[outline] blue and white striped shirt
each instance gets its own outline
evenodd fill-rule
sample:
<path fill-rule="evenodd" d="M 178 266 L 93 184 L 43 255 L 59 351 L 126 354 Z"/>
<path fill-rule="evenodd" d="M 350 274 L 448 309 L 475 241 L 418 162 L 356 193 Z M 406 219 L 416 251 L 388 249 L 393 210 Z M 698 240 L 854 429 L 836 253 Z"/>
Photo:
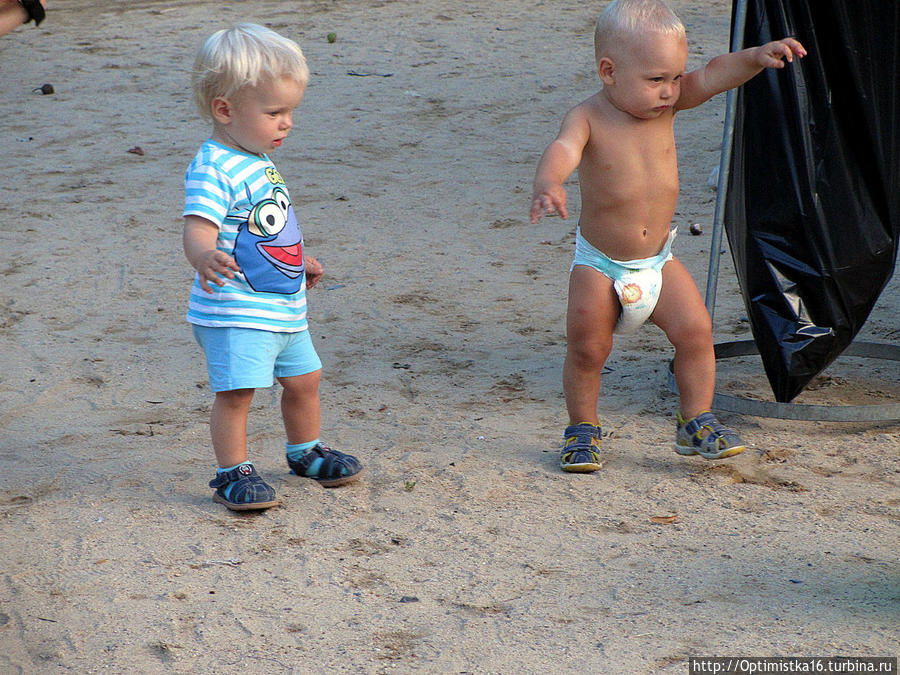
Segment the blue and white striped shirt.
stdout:
<path fill-rule="evenodd" d="M 307 329 L 306 290 L 302 235 L 293 210 L 285 183 L 269 158 L 240 152 L 208 139 L 203 145 L 185 173 L 185 215 L 195 215 L 207 219 L 218 227 L 217 248 L 235 259 L 241 271 L 220 287 L 212 283 L 213 294 L 203 291 L 196 274 L 191 292 L 187 320 L 193 324 L 215 327 L 242 327 L 278 332 L 298 332 Z"/>

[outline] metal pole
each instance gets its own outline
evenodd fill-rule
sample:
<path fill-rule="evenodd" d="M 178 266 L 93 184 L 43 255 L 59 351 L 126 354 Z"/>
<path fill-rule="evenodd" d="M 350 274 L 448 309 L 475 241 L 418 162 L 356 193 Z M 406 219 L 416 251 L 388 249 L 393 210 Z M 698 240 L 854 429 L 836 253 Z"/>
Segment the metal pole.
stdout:
<path fill-rule="evenodd" d="M 721 149 L 713 228 L 709 254 L 709 266 L 705 300 L 706 307 L 711 318 L 714 317 L 716 295 L 724 226 L 724 218 L 723 214 L 729 176 L 734 132 L 735 102 L 737 91 L 731 88 L 726 95 L 726 111 L 723 138 Z M 731 43 L 731 52 L 738 51 L 743 48 L 744 32 L 746 23 L 747 5 L 746 0 L 740 0 L 735 8 L 734 27 Z"/>

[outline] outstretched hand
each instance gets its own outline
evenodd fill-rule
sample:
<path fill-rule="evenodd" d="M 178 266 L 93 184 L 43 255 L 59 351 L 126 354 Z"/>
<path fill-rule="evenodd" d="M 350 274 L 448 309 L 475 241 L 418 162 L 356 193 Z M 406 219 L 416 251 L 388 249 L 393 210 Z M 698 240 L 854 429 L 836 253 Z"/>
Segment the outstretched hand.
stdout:
<path fill-rule="evenodd" d="M 536 223 L 541 216 L 557 212 L 563 219 L 567 218 L 566 195 L 565 189 L 561 185 L 541 190 L 535 190 L 530 211 L 530 217 L 531 223 Z"/>
<path fill-rule="evenodd" d="M 785 60 L 791 63 L 796 55 L 799 59 L 807 55 L 807 51 L 800 42 L 792 38 L 785 38 L 780 40 L 768 43 L 757 48 L 757 62 L 760 67 L 767 68 L 783 68 L 785 64 Z"/>

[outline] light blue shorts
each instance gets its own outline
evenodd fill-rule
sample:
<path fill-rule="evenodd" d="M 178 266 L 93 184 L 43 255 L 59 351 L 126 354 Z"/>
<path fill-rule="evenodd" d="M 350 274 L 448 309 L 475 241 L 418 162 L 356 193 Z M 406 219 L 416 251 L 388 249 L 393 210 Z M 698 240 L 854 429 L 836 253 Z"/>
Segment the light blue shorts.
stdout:
<path fill-rule="evenodd" d="M 249 388 L 264 388 L 272 386 L 275 378 L 290 377 L 310 373 L 321 369 L 322 365 L 312 343 L 309 330 L 291 333 L 275 332 L 254 329 L 227 327 L 212 327 L 193 325 L 194 337 L 205 352 L 211 389 L 215 392 Z"/>

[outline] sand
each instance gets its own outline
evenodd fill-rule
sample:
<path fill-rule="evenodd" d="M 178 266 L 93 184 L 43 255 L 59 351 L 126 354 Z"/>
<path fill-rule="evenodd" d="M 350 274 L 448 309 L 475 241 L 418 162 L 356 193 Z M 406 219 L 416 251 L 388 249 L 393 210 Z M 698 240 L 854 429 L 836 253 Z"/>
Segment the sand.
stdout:
<path fill-rule="evenodd" d="M 567 109 L 596 90 L 590 28 L 602 5 L 577 2 L 387 2 L 247 0 L 241 3 L 59 0 L 40 29 L 24 27 L 1 40 L 0 324 L 0 673 L 686 673 L 688 655 L 897 655 L 898 638 L 898 424 L 800 422 L 724 413 L 752 447 L 741 456 L 717 463 L 677 456 L 671 449 L 677 400 L 665 381 L 671 349 L 657 327 L 617 341 L 600 402 L 606 464 L 597 475 L 565 475 L 555 466 L 565 412 L 561 391 L 565 300 L 575 221 L 551 217 L 531 226 L 527 217 L 534 166 Z M 312 335 L 325 365 L 322 392 L 326 441 L 360 457 L 368 471 L 359 483 L 331 491 L 286 472 L 277 388 L 257 392 L 250 418 L 250 456 L 284 503 L 260 514 L 236 515 L 211 501 L 210 395 L 204 362 L 184 317 L 192 272 L 181 251 L 183 171 L 209 130 L 192 108 L 187 75 L 197 46 L 212 30 L 243 20 L 261 22 L 297 40 L 307 53 L 313 78 L 290 138 L 273 158 L 287 180 L 309 252 L 325 263 L 327 277 L 309 294 Z M 722 95 L 678 120 L 682 188 L 675 250 L 704 289 L 715 196 L 706 179 L 718 160 L 725 101 Z M 797 401 L 838 405 L 897 401 L 900 377 L 894 365 L 851 358 L 825 371 Z M 691 66 L 727 49 L 730 1 L 674 1 L 691 35 Z M 724 256 L 715 315 L 717 341 L 750 337 L 730 255 Z M 771 398 L 758 361 L 720 363 L 720 392 Z M 891 344 L 899 340 L 896 277 L 882 295 L 860 337 Z M 686 234 L 694 222 L 705 225 L 701 237 Z M 53 95 L 31 93 L 46 82 Z M 577 209 L 574 176 L 568 190 Z"/>

